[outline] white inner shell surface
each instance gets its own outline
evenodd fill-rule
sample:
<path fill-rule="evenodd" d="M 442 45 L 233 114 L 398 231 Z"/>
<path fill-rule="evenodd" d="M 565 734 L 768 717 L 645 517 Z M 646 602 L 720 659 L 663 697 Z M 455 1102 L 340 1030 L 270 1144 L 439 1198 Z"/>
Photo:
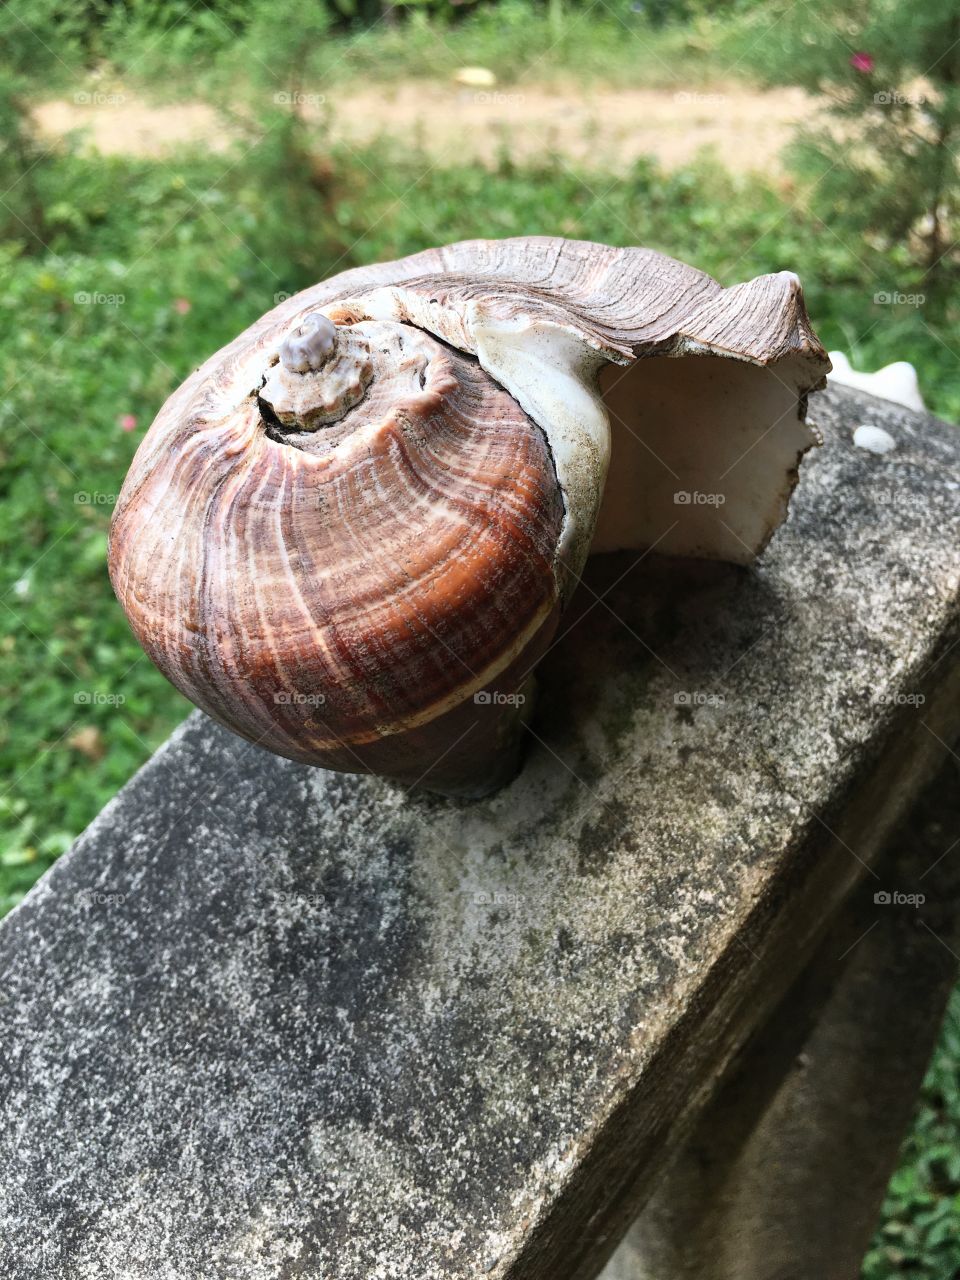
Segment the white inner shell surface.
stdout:
<path fill-rule="evenodd" d="M 759 367 L 742 361 L 710 355 L 644 357 L 625 370 L 609 365 L 599 377 L 603 398 L 611 420 L 613 461 L 591 549 L 604 551 L 655 546 L 659 552 L 746 564 L 754 559 L 783 518 L 800 458 L 819 437 L 798 415 L 799 386 L 808 381 L 802 361 L 786 359 L 774 367 Z"/>
<path fill-rule="evenodd" d="M 715 559 L 744 564 L 752 562 L 783 518 L 802 454 L 820 439 L 804 421 L 801 388 L 810 386 L 809 366 L 796 354 L 764 366 L 685 340 L 673 354 L 628 358 L 590 341 L 580 329 L 519 315 L 509 320 L 492 316 L 474 301 L 456 316 L 393 286 L 336 305 L 368 318 L 409 322 L 476 356 L 481 366 L 511 394 L 547 437 L 564 500 L 565 518 L 557 555 L 560 590 L 567 595 L 590 552 L 655 548 L 659 553 Z"/>

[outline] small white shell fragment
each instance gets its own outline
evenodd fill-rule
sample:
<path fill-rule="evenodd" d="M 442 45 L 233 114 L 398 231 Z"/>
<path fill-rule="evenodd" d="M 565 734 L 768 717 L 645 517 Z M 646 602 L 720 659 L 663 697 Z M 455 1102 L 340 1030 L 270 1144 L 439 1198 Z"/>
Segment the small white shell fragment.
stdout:
<path fill-rule="evenodd" d="M 453 79 L 455 83 L 471 88 L 480 89 L 491 88 L 495 86 L 497 82 L 496 74 L 487 68 L 479 67 L 464 67 L 457 70 L 454 74 Z"/>
<path fill-rule="evenodd" d="M 916 370 L 910 363 L 903 361 L 894 362 L 873 373 L 854 370 L 845 354 L 839 351 L 830 351 L 829 356 L 834 368 L 827 376 L 830 381 L 869 393 L 919 412 L 925 412 L 925 405 L 920 392 Z"/>
<path fill-rule="evenodd" d="M 896 440 L 885 430 L 872 424 L 866 423 L 857 427 L 854 432 L 853 439 L 854 445 L 878 455 L 882 455 L 890 452 L 896 448 Z"/>

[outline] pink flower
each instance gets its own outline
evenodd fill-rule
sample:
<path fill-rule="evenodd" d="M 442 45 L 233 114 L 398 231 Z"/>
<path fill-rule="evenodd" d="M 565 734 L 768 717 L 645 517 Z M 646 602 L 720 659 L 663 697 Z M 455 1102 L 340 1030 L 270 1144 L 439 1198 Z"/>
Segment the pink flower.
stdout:
<path fill-rule="evenodd" d="M 191 302 L 185 298 L 177 298 L 173 305 L 176 312 L 181 315 L 185 315 L 189 313 L 191 309 Z"/>
<path fill-rule="evenodd" d="M 137 425 L 137 419 L 135 415 L 129 413 L 119 416 L 118 423 L 121 429 L 126 432 L 130 432 L 136 429 Z"/>
<path fill-rule="evenodd" d="M 869 54 L 865 52 L 855 52 L 850 59 L 850 65 L 856 70 L 862 73 L 869 73 L 874 70 L 875 64 L 873 57 Z"/>

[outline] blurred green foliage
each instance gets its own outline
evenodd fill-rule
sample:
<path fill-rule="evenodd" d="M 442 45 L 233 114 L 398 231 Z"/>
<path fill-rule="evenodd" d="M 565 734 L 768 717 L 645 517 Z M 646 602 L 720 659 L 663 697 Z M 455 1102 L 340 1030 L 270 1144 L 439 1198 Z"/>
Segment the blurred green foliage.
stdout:
<path fill-rule="evenodd" d="M 816 94 L 826 109 L 815 114 L 801 133 L 793 150 L 793 162 L 817 184 L 817 202 L 830 209 L 835 226 L 845 234 L 863 236 L 865 252 L 901 249 L 900 290 L 945 291 L 955 285 L 960 264 L 956 233 L 960 202 L 960 11 L 955 0 L 925 0 L 921 6 L 905 6 L 897 0 L 842 0 L 829 6 L 798 5 L 791 0 L 778 0 L 754 11 L 736 36 L 739 44 L 754 32 L 743 59 L 768 84 L 795 83 Z"/>
<path fill-rule="evenodd" d="M 244 35 L 250 23 L 269 6 L 235 0 L 93 0 L 83 6 L 85 39 L 90 50 L 115 49 L 118 40 L 151 40 L 166 32 L 175 33 L 174 41 L 178 46 L 210 52 Z M 312 25 L 321 14 L 335 31 L 352 34 L 376 25 L 400 25 L 415 12 L 454 26 L 467 21 L 474 12 L 484 11 L 495 16 L 504 0 L 303 0 L 296 10 L 301 19 Z M 703 17 L 743 13 L 754 9 L 762 0 L 610 0 L 599 13 L 592 0 L 524 0 L 522 7 L 534 22 L 555 27 L 567 16 L 591 12 L 596 20 L 639 18 L 653 26 L 679 25 Z"/>
<path fill-rule="evenodd" d="M 30 9 L 14 4 L 0 5 L 0 241 L 11 235 L 27 253 L 42 250 L 45 240 L 46 210 L 39 188 L 40 170 L 49 164 L 48 148 L 36 137 L 28 114 L 40 84 L 50 93 L 76 77 L 81 39 L 85 26 L 82 6 L 72 0 L 35 0 Z"/>
<path fill-rule="evenodd" d="M 291 43 L 298 40 L 297 58 L 309 76 L 312 92 L 367 74 L 381 82 L 414 76 L 443 77 L 462 65 L 492 65 L 503 84 L 523 78 L 596 80 L 608 84 L 689 85 L 719 74 L 735 59 L 714 57 L 718 30 L 735 15 L 749 11 L 756 0 L 611 0 L 600 5 L 582 0 L 327 0 L 221 0 L 97 0 L 40 0 L 39 19 L 34 18 L 30 0 L 10 0 L 11 21 L 39 34 L 62 29 L 67 39 L 55 42 L 55 66 L 72 68 L 76 77 L 105 71 L 150 82 L 155 93 L 170 97 L 220 88 L 224 94 L 239 93 L 261 72 L 283 89 Z M 79 17 L 49 22 L 41 6 L 76 6 Z"/>
<path fill-rule="evenodd" d="M 862 1280 L 888 1280 L 900 1276 L 937 1280 L 955 1280 L 960 1273 L 960 1049 L 960 990 L 954 991 L 937 1048 L 924 1082 L 914 1125 L 902 1149 L 900 1164 L 890 1183 L 880 1225 L 862 1270 Z"/>

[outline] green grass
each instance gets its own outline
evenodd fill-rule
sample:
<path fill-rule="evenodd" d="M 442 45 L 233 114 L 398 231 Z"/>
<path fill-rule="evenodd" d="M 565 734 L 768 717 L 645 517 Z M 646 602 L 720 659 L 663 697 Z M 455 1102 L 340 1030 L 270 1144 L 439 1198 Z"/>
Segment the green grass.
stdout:
<path fill-rule="evenodd" d="M 446 79 L 461 66 L 480 66 L 493 70 L 501 83 L 568 83 L 677 88 L 715 84 L 747 75 L 739 60 L 738 23 L 702 18 L 694 22 L 655 25 L 628 3 L 587 3 L 556 7 L 552 17 L 525 0 L 500 0 L 468 12 L 436 13 L 410 6 L 405 18 L 392 24 L 378 19 L 350 30 L 323 32 L 298 51 L 297 66 L 303 90 L 317 93 L 349 81 L 373 80 L 380 84 L 415 78 Z M 253 7 L 232 24 L 191 6 L 185 19 L 171 26 L 168 17 L 151 6 L 139 14 L 117 6 L 98 43 L 118 73 L 130 72 L 170 92 L 197 91 L 197 47 L 202 45 L 202 85 L 208 90 L 216 86 L 230 93 L 259 76 L 270 82 L 284 63 L 276 48 L 279 35 L 275 6 Z M 204 19 L 200 34 L 190 23 L 200 11 Z M 314 10 L 313 23 L 323 25 Z"/>
<path fill-rule="evenodd" d="M 273 305 L 275 297 L 356 263 L 396 256 L 455 238 L 552 232 L 619 243 L 645 243 L 699 265 L 727 283 L 786 267 L 801 271 L 815 324 L 828 345 L 841 345 L 869 366 L 904 357 L 915 362 L 931 404 L 948 416 L 960 417 L 960 398 L 948 303 L 919 309 L 876 306 L 873 293 L 898 286 L 898 259 L 844 243 L 826 221 L 788 206 L 779 190 L 757 179 L 735 179 L 713 164 L 666 175 L 645 162 L 620 175 L 583 177 L 548 155 L 537 169 L 431 169 L 423 156 L 375 146 L 358 159 L 326 152 L 278 113 L 253 149 L 220 156 L 189 154 L 162 163 L 129 159 L 94 162 L 66 155 L 39 166 L 34 175 L 47 218 L 45 250 L 24 233 L 0 245 L 5 284 L 0 309 L 2 503 L 0 507 L 0 767 L 11 785 L 0 801 L 0 913 L 15 903 L 189 709 L 140 653 L 110 592 L 105 565 L 106 533 L 113 500 L 137 444 L 165 396 L 204 358 Z M 960 1246 L 949 1226 L 960 1184 L 956 1063 L 960 1057 L 960 1004 L 955 1000 L 900 1172 L 892 1184 L 884 1226 L 864 1273 L 872 1280 L 899 1274 L 943 1280 L 960 1268 Z"/>
<path fill-rule="evenodd" d="M 725 79 L 732 59 L 719 56 L 706 33 L 685 25 L 653 28 L 625 5 L 618 14 L 600 5 L 575 7 L 552 26 L 527 4 L 508 0 L 483 8 L 455 27 L 419 15 L 400 28 L 379 27 L 325 45 L 311 62 L 311 71 L 323 83 L 366 77 L 382 81 L 417 77 L 446 79 L 461 66 L 489 67 L 503 84 L 564 82 L 574 78 L 580 83 L 614 86 L 675 87 L 682 84 L 712 84 Z"/>
<path fill-rule="evenodd" d="M 960 1075 L 956 1066 L 960 1060 L 960 989 L 953 993 L 939 1041 L 923 1085 L 913 1127 L 902 1148 L 900 1164 L 889 1185 L 880 1226 L 863 1266 L 863 1280 L 889 1280 L 896 1276 L 920 1277 L 924 1280 L 954 1280 L 960 1272 Z"/>

